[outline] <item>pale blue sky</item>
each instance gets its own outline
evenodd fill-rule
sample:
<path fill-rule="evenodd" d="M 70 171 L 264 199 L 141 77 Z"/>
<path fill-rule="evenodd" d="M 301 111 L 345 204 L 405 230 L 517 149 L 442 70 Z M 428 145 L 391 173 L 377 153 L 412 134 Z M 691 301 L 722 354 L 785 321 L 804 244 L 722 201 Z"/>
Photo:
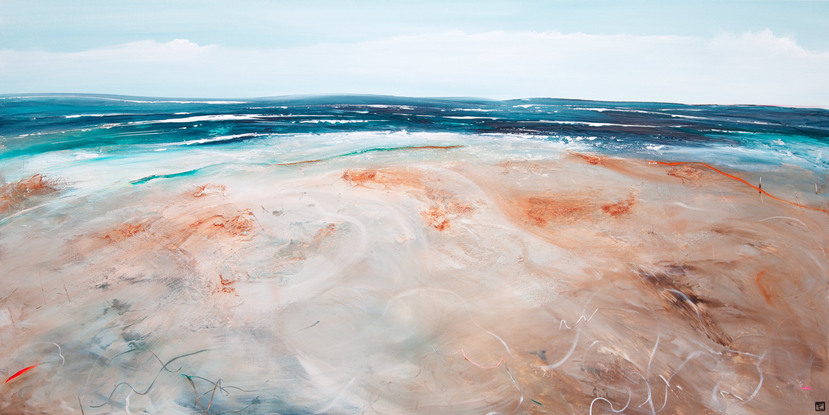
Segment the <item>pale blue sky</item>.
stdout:
<path fill-rule="evenodd" d="M 384 93 L 402 95 L 477 96 L 499 98 L 530 96 L 563 96 L 581 98 L 801 105 L 829 105 L 829 86 L 821 74 L 829 73 L 829 1 L 664 1 L 578 0 L 489 2 L 410 1 L 33 1 L 1 0 L 0 9 L 0 93 L 49 92 L 81 92 L 176 96 L 263 96 L 302 93 Z"/>
<path fill-rule="evenodd" d="M 454 29 L 472 33 L 499 30 L 555 31 L 566 33 L 657 35 L 690 35 L 711 36 L 722 32 L 739 33 L 769 29 L 776 34 L 793 38 L 803 47 L 818 50 L 829 50 L 829 1 L 715 0 L 682 1 L 564 0 L 495 2 L 489 1 L 262 1 L 156 0 L 118 1 L 107 0 L 65 1 L 3 0 L 0 6 L 0 38 L 4 47 L 15 49 L 43 49 L 57 51 L 74 51 L 150 39 L 162 42 L 182 38 L 201 44 L 216 44 L 235 47 L 279 47 L 305 45 L 322 42 L 343 42 Z"/>

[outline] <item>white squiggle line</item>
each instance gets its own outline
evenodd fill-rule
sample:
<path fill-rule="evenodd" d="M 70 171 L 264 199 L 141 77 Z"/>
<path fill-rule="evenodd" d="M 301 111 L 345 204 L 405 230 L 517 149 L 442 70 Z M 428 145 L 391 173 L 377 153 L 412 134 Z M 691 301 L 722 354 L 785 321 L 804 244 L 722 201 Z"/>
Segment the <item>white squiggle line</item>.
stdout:
<path fill-rule="evenodd" d="M 666 383 L 663 404 L 657 412 L 657 413 L 662 411 L 665 407 L 667 403 L 668 393 L 669 384 L 667 380 L 661 375 L 658 376 Z"/>
<path fill-rule="evenodd" d="M 550 365 L 542 366 L 535 366 L 544 370 L 548 370 L 555 369 L 559 367 L 567 361 L 571 356 L 573 354 L 579 339 L 580 334 L 580 330 L 577 330 L 577 332 L 572 345 L 567 354 L 558 362 Z"/>
<path fill-rule="evenodd" d="M 724 391 L 719 391 L 719 386 L 722 382 L 721 381 L 716 384 L 712 392 L 712 399 L 717 403 L 720 399 L 716 397 L 718 391 L 719 395 L 724 398 L 726 395 L 730 395 L 744 403 L 746 403 L 754 399 L 758 393 L 763 384 L 764 380 L 764 376 L 761 370 L 760 371 L 760 366 L 765 358 L 766 352 L 764 352 L 758 359 L 758 361 L 756 365 L 760 379 L 757 386 L 752 394 L 749 398 L 745 399 L 738 395 L 732 392 Z"/>
<path fill-rule="evenodd" d="M 598 397 L 594 399 L 591 403 L 590 408 L 590 415 L 592 415 L 593 405 L 594 405 L 596 401 L 600 400 L 604 401 L 608 403 L 610 407 L 612 412 L 617 413 L 623 412 L 629 406 L 631 398 L 631 392 L 629 389 L 629 399 L 627 404 L 621 409 L 617 410 L 613 408 L 613 406 L 612 402 L 607 399 L 602 397 Z"/>
<path fill-rule="evenodd" d="M 131 389 L 125 400 L 125 410 L 128 415 L 131 415 L 131 413 L 129 409 L 130 402 L 130 398 L 133 392 Z"/>
<path fill-rule="evenodd" d="M 500 341 L 510 355 L 512 355 L 511 351 L 506 342 L 500 337 L 494 333 L 482 327 L 473 319 L 473 323 L 479 328 L 489 334 L 495 338 Z"/>
<path fill-rule="evenodd" d="M 574 325 L 573 327 L 575 327 L 580 323 L 583 321 L 587 322 L 591 321 L 593 317 L 597 312 L 599 308 L 597 307 L 594 311 L 589 318 L 586 318 L 583 313 Z M 569 330 L 573 329 L 567 324 L 566 320 L 562 319 L 560 323 L 559 329 L 561 329 L 562 325 L 568 329 Z"/>
<path fill-rule="evenodd" d="M 585 318 L 582 314 L 576 324 L 580 323 L 583 319 L 586 322 L 590 322 L 600 308 L 598 306 L 594 311 L 589 318 Z"/>
<path fill-rule="evenodd" d="M 639 407 L 643 406 L 645 403 L 649 403 L 649 406 L 651 410 L 651 414 L 654 415 L 656 414 L 652 398 L 652 391 L 649 383 L 647 379 L 638 372 L 637 373 L 645 382 L 647 388 L 647 392 L 648 396 L 646 401 L 639 405 Z"/>
<path fill-rule="evenodd" d="M 38 343 L 33 343 L 33 345 L 38 344 L 50 344 L 55 346 L 58 350 L 59 356 L 62 360 L 61 368 L 65 365 L 65 357 L 63 356 L 61 347 L 56 343 L 54 342 L 36 342 Z"/>
<path fill-rule="evenodd" d="M 765 357 L 766 353 L 764 352 L 760 357 L 757 363 L 756 367 L 760 376 L 760 378 L 759 382 L 757 386 L 752 394 L 745 402 L 748 402 L 754 399 L 758 393 L 763 384 L 764 378 L 762 371 L 760 370 L 760 366 Z"/>
<path fill-rule="evenodd" d="M 726 391 L 719 391 L 719 395 L 725 398 L 726 394 L 734 397 L 742 402 L 746 401 L 741 397 L 734 393 Z M 718 387 L 720 383 L 718 381 L 718 383 L 715 387 L 715 391 L 720 389 L 718 389 Z"/>
<path fill-rule="evenodd" d="M 518 385 L 509 369 L 507 367 L 507 372 L 513 384 L 519 392 L 520 394 L 520 399 L 518 404 L 515 409 L 517 410 L 520 407 L 524 400 L 524 396 L 523 392 Z"/>
<path fill-rule="evenodd" d="M 660 336 L 658 335 L 648 363 L 646 373 L 649 377 L 650 373 L 651 364 L 657 350 L 660 340 Z"/>
<path fill-rule="evenodd" d="M 54 345 L 58 348 L 59 354 L 60 358 L 61 356 L 62 362 L 61 366 L 62 368 L 65 364 L 65 358 L 62 354 L 62 351 L 60 346 L 56 343 L 51 343 Z"/>

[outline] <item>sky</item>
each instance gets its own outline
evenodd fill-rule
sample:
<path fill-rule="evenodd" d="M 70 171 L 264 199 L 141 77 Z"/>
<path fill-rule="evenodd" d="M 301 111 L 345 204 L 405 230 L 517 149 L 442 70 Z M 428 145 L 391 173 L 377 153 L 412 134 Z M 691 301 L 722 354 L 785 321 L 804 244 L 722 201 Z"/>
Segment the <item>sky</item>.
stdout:
<path fill-rule="evenodd" d="M 163 97 L 241 98 L 306 94 L 382 94 L 406 96 L 508 98 L 549 97 L 608 100 L 829 107 L 829 1 L 735 0 L 658 1 L 644 0 L 450 1 L 294 1 L 126 0 L 122 1 L 0 0 L 0 94 L 41 93 L 99 93 Z"/>

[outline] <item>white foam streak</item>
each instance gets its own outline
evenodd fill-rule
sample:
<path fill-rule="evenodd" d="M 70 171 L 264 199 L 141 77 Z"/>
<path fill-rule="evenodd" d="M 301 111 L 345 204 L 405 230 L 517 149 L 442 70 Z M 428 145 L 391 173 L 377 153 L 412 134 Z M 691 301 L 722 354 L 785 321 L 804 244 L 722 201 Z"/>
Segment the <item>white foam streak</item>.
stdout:
<path fill-rule="evenodd" d="M 207 115 L 166 119 L 130 122 L 129 125 L 141 125 L 163 123 L 186 123 L 201 122 L 224 121 L 251 120 L 260 119 L 266 116 L 262 114 L 217 114 L 213 115 Z"/>
<path fill-rule="evenodd" d="M 166 143 L 162 145 L 186 146 L 199 144 L 210 143 L 233 140 L 238 138 L 251 137 L 265 136 L 267 134 L 249 133 L 239 134 L 213 137 L 195 140 L 192 140 L 180 142 Z"/>

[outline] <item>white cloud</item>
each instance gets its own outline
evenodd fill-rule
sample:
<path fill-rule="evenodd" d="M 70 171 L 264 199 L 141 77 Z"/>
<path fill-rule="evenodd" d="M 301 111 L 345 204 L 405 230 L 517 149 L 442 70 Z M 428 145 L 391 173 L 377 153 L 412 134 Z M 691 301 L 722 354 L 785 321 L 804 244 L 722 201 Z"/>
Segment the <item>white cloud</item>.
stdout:
<path fill-rule="evenodd" d="M 701 103 L 742 103 L 829 106 L 829 53 L 808 52 L 790 38 L 779 37 L 767 30 L 759 33 L 725 34 L 715 37 L 604 35 L 521 32 L 491 32 L 471 34 L 456 31 L 389 38 L 366 42 L 319 45 L 287 49 L 235 49 L 214 45 L 204 47 L 183 39 L 164 43 L 145 41 L 73 53 L 0 51 L 0 91 L 8 93 L 23 92 L 90 92 L 164 96 L 263 96 L 303 93 L 372 93 L 421 96 L 477 96 L 499 98 L 548 96 L 591 99 L 667 101 Z"/>
<path fill-rule="evenodd" d="M 63 55 L 76 56 L 81 59 L 90 61 L 111 59 L 118 62 L 141 61 L 148 61 L 166 63 L 178 63 L 192 60 L 209 53 L 215 46 L 201 46 L 191 41 L 184 39 L 178 39 L 164 43 L 148 40 L 128 43 L 111 47 L 95 49 L 77 53 L 67 53 Z"/>

